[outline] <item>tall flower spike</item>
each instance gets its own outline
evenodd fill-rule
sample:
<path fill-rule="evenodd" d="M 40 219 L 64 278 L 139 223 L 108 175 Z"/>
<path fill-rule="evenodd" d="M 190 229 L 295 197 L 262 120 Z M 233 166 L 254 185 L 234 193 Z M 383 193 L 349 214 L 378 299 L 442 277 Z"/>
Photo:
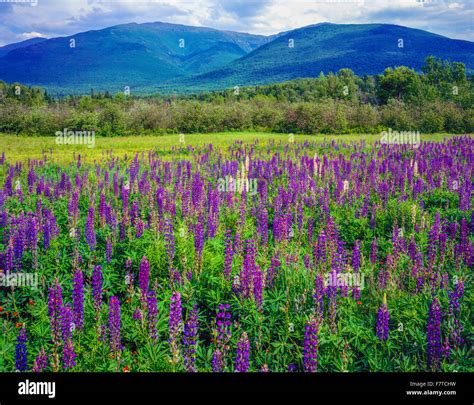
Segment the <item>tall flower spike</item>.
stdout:
<path fill-rule="evenodd" d="M 249 367 L 250 345 L 248 337 L 246 332 L 243 332 L 241 337 L 237 345 L 237 352 L 235 362 L 235 372 L 247 372 Z"/>
<path fill-rule="evenodd" d="M 20 331 L 17 339 L 17 343 L 15 351 L 16 369 L 21 372 L 26 371 L 27 369 L 27 351 L 26 344 L 27 338 L 26 333 L 26 329 L 23 327 Z"/>
<path fill-rule="evenodd" d="M 142 295 L 142 297 L 146 297 L 148 290 L 149 286 L 149 282 L 150 266 L 146 256 L 143 256 L 140 264 L 139 275 L 139 285 Z"/>
<path fill-rule="evenodd" d="M 311 318 L 305 327 L 305 333 L 303 354 L 303 358 L 304 370 L 307 372 L 316 372 L 317 368 L 318 360 L 318 349 L 319 345 L 318 338 L 319 326 L 317 318 Z"/>
<path fill-rule="evenodd" d="M 383 302 L 379 309 L 377 313 L 377 317 L 376 334 L 380 340 L 384 341 L 388 339 L 389 329 L 389 313 L 386 298 L 386 294 L 384 294 Z"/>
<path fill-rule="evenodd" d="M 189 317 L 185 325 L 184 330 L 183 344 L 184 346 L 184 362 L 187 372 L 195 372 L 196 370 L 195 361 L 196 363 L 196 350 L 198 335 L 198 329 L 199 325 L 198 318 L 198 310 L 197 306 L 194 306 L 189 315 Z"/>
<path fill-rule="evenodd" d="M 120 300 L 115 296 L 110 297 L 109 320 L 110 344 L 110 350 L 117 354 L 121 351 L 121 319 Z"/>
<path fill-rule="evenodd" d="M 96 265 L 98 266 L 94 266 L 92 277 L 92 287 L 94 307 L 97 312 L 100 312 L 102 305 L 102 297 L 103 293 L 102 288 L 102 284 L 103 280 L 102 275 L 102 269 L 100 265 Z"/>
<path fill-rule="evenodd" d="M 75 325 L 78 329 L 83 329 L 84 323 L 84 285 L 83 274 L 81 270 L 77 269 L 74 274 L 73 279 L 73 292 L 72 296 L 73 304 L 73 309 L 74 313 L 73 317 Z"/>
<path fill-rule="evenodd" d="M 148 311 L 147 315 L 149 332 L 150 338 L 155 341 L 156 341 L 158 337 L 157 326 L 157 317 L 158 313 L 157 306 L 157 300 L 155 291 L 151 290 L 148 294 L 147 301 L 147 307 Z"/>
<path fill-rule="evenodd" d="M 441 333 L 440 329 L 441 317 L 441 310 L 439 302 L 437 298 L 434 298 L 430 307 L 428 320 L 427 331 L 427 350 L 428 366 L 432 371 L 436 371 L 439 367 L 440 363 L 441 351 Z"/>

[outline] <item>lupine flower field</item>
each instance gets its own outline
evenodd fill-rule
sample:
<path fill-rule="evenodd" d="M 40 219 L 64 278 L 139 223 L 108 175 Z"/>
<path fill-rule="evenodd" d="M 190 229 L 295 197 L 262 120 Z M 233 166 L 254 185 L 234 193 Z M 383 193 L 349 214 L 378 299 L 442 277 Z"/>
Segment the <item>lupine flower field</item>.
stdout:
<path fill-rule="evenodd" d="M 55 160 L 58 152 L 47 151 L 19 162 L 3 152 L 0 161 L 0 266 L 4 280 L 23 274 L 34 274 L 37 282 L 35 286 L 3 285 L 0 290 L 0 371 L 69 372 L 329 372 L 390 371 L 472 371 L 472 286 L 474 219 L 472 207 L 472 182 L 474 171 L 474 139 L 468 136 L 449 137 L 440 142 L 424 141 L 418 146 L 339 141 L 235 142 L 228 146 L 208 145 L 175 147 L 165 153 L 156 148 L 132 155 L 106 151 L 94 161 L 74 152 L 68 162 Z"/>

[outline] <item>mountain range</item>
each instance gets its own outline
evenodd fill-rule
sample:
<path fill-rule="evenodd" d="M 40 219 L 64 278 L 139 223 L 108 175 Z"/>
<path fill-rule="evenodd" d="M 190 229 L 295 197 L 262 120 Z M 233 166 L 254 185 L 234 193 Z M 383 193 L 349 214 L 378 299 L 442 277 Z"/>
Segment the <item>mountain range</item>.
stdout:
<path fill-rule="evenodd" d="M 51 39 L 37 38 L 0 47 L 0 80 L 44 87 L 52 94 L 83 94 L 91 91 L 122 91 L 127 85 L 134 94 L 198 92 L 232 87 L 273 83 L 303 77 L 315 77 L 322 73 L 335 72 L 342 68 L 348 68 L 360 75 L 382 73 L 385 68 L 404 65 L 419 71 L 427 56 L 432 55 L 443 59 L 465 63 L 468 72 L 472 74 L 474 67 L 474 42 L 452 39 L 421 30 L 387 24 L 341 24 L 321 23 L 270 36 L 257 35 L 159 22 L 141 24 L 131 23 Z"/>

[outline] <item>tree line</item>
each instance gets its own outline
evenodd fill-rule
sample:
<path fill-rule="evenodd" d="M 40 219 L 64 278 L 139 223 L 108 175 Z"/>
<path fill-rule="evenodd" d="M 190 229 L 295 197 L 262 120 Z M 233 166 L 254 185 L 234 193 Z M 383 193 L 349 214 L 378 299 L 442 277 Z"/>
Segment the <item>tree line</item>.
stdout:
<path fill-rule="evenodd" d="M 192 133 L 257 130 L 262 131 L 304 133 L 377 133 L 389 128 L 406 131 L 465 133 L 474 133 L 474 86 L 471 77 L 466 76 L 465 64 L 428 57 L 420 73 L 404 66 L 386 69 L 381 75 L 359 77 L 347 68 L 315 78 L 304 78 L 276 84 L 227 89 L 227 90 L 186 95 L 159 95 L 138 97 L 126 94 L 94 93 L 81 96 L 51 96 L 43 88 L 25 86 L 18 83 L 8 84 L 0 81 L 0 131 L 7 133 L 52 136 L 56 131 L 64 129 L 95 131 L 96 135 L 111 136 L 162 133 Z"/>

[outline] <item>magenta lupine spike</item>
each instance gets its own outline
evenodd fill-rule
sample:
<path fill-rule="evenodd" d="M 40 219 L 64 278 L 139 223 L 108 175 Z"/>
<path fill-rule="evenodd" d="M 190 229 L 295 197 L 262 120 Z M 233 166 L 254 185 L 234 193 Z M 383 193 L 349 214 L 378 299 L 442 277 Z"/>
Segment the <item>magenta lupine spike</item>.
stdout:
<path fill-rule="evenodd" d="M 139 287 L 141 291 L 143 299 L 145 297 L 146 297 L 148 290 L 149 286 L 150 266 L 146 256 L 143 256 L 140 264 L 139 273 Z"/>
<path fill-rule="evenodd" d="M 73 317 L 75 325 L 78 329 L 83 329 L 84 323 L 84 283 L 83 274 L 81 270 L 77 269 L 74 274 L 73 279 L 73 290 L 72 294 L 73 306 Z"/>
<path fill-rule="evenodd" d="M 199 326 L 198 315 L 198 309 L 195 305 L 191 311 L 184 327 L 183 337 L 184 355 L 184 364 L 188 372 L 196 372 L 196 368 L 195 364 L 196 360 L 196 350 L 198 338 L 198 330 Z"/>
<path fill-rule="evenodd" d="M 34 361 L 32 371 L 35 372 L 41 372 L 45 370 L 47 368 L 48 364 L 48 358 L 43 347 L 42 347 L 38 355 Z"/>
<path fill-rule="evenodd" d="M 235 362 L 235 368 L 234 366 L 236 372 L 247 372 L 249 367 L 250 347 L 250 343 L 246 332 L 243 332 L 241 337 L 237 345 L 237 350 Z"/>
<path fill-rule="evenodd" d="M 428 368 L 434 371 L 438 370 L 440 365 L 441 349 L 441 332 L 440 328 L 441 322 L 441 308 L 438 299 L 434 298 L 430 307 L 429 312 L 427 328 L 427 350 Z"/>
<path fill-rule="evenodd" d="M 120 300 L 115 296 L 110 297 L 109 318 L 109 327 L 110 345 L 110 349 L 112 353 L 118 354 L 121 349 L 121 317 Z"/>
<path fill-rule="evenodd" d="M 319 343 L 318 338 L 319 326 L 317 318 L 311 318 L 305 326 L 304 346 L 303 351 L 303 363 L 305 372 L 316 372 L 318 363 L 318 351 Z"/>

